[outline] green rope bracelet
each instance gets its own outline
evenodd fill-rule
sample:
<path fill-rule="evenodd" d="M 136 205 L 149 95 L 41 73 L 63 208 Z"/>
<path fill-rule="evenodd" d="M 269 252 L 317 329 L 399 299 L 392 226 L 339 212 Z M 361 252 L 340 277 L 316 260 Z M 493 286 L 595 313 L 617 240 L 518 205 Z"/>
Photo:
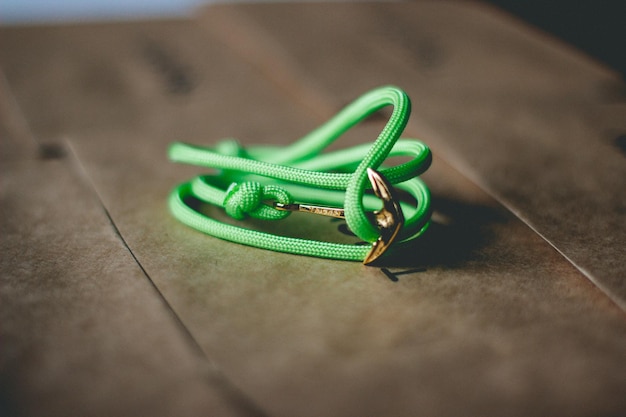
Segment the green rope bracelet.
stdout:
<path fill-rule="evenodd" d="M 429 148 L 419 141 L 399 138 L 407 123 L 411 107 L 409 97 L 399 88 L 388 86 L 368 92 L 350 104 L 331 119 L 296 142 L 286 147 L 252 146 L 245 149 L 232 140 L 222 142 L 211 149 L 177 142 L 169 147 L 169 157 L 172 161 L 197 165 L 218 170 L 216 175 L 201 175 L 176 187 L 169 196 L 169 207 L 175 218 L 194 229 L 221 239 L 275 251 L 333 259 L 373 262 L 396 241 L 395 245 L 408 243 L 422 234 L 428 226 L 430 218 L 430 192 L 418 176 L 429 168 L 432 158 Z M 190 204 L 193 199 L 224 208 L 228 215 L 236 219 L 254 218 L 266 220 L 281 220 L 296 210 L 345 218 L 352 233 L 372 246 L 342 244 L 274 235 L 224 223 L 207 216 Z M 348 130 L 378 110 L 389 105 L 393 106 L 393 111 L 387 123 L 373 144 L 366 144 L 322 154 L 323 150 Z M 391 167 L 382 167 L 383 162 L 390 156 L 410 157 L 410 161 Z M 399 201 L 392 185 L 412 196 L 414 202 Z M 371 188 L 375 195 L 365 193 Z"/>

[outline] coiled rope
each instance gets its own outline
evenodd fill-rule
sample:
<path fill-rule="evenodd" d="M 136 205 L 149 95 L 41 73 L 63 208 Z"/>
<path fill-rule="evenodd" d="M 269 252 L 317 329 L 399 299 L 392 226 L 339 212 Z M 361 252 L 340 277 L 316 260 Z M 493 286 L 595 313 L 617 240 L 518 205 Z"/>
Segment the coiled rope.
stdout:
<path fill-rule="evenodd" d="M 347 224 L 351 231 L 363 241 L 375 243 L 381 233 L 367 213 L 377 209 L 377 200 L 366 192 L 371 186 L 368 180 L 368 168 L 376 170 L 390 183 L 411 195 L 415 200 L 414 204 L 400 202 L 405 220 L 395 245 L 406 243 L 421 235 L 428 225 L 430 217 L 430 193 L 425 184 L 418 178 L 430 165 L 432 158 L 429 148 L 420 141 L 400 138 L 410 115 L 411 106 L 409 97 L 399 88 L 386 86 L 368 92 L 350 104 L 328 121 L 291 145 L 284 147 L 256 146 L 244 148 L 232 140 L 222 142 L 212 148 L 191 145 L 178 142 L 171 144 L 168 154 L 171 161 L 196 165 L 217 170 L 216 175 L 201 175 L 176 187 L 169 196 L 169 207 L 175 218 L 194 229 L 224 240 L 275 251 L 326 258 L 359 261 L 365 260 L 371 246 L 344 244 L 280 236 L 223 223 L 194 209 L 189 203 L 193 199 L 224 208 L 227 214 L 236 219 L 244 219 L 248 216 L 266 220 L 281 220 L 291 213 L 267 204 L 272 202 L 279 206 L 296 202 L 343 207 Z M 373 113 L 387 106 L 393 106 L 393 111 L 388 121 L 374 142 L 327 153 L 320 153 L 344 133 Z M 392 156 L 411 157 L 407 162 L 391 167 L 383 167 L 383 161 Z"/>

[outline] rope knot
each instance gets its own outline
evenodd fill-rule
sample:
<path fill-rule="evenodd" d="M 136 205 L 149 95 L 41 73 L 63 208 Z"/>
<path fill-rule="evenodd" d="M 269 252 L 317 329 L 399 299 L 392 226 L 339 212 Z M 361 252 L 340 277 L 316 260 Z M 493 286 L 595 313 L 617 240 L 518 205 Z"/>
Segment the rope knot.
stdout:
<path fill-rule="evenodd" d="M 285 218 L 291 212 L 277 210 L 264 203 L 270 201 L 275 201 L 284 204 L 292 204 L 293 200 L 290 194 L 282 188 L 272 185 L 265 186 L 258 182 L 249 181 L 240 183 L 234 183 L 227 189 L 225 198 L 223 204 L 228 215 L 236 219 L 240 220 L 248 216 L 259 219 L 270 220 L 277 220 Z"/>

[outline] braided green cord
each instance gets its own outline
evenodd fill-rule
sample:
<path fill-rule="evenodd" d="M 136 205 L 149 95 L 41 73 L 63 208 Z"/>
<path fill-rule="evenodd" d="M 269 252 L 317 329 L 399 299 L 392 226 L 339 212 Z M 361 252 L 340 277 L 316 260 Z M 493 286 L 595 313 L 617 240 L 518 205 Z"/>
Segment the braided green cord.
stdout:
<path fill-rule="evenodd" d="M 189 183 L 184 183 L 177 187 L 170 195 L 169 201 L 170 209 L 181 222 L 197 230 L 221 239 L 256 247 L 280 252 L 334 259 L 355 261 L 364 259 L 370 248 L 365 246 L 340 244 L 279 236 L 229 225 L 207 217 L 190 208 L 185 202 L 186 198 L 193 197 Z"/>
<path fill-rule="evenodd" d="M 393 87 L 381 87 L 360 97 L 327 122 L 293 144 L 284 148 L 255 146 L 244 149 L 233 141 L 222 142 L 212 149 L 174 142 L 169 148 L 169 156 L 172 161 L 192 164 L 217 169 L 217 175 L 200 176 L 175 188 L 169 198 L 170 210 L 176 218 L 188 226 L 221 239 L 281 252 L 344 260 L 363 260 L 370 250 L 369 246 L 340 244 L 279 236 L 225 224 L 202 214 L 189 206 L 188 201 L 192 198 L 224 208 L 231 217 L 242 219 L 248 215 L 259 219 L 276 220 L 286 217 L 290 212 L 277 210 L 263 203 L 270 201 L 286 204 L 294 202 L 344 207 L 347 224 L 358 237 L 367 242 L 373 242 L 380 236 L 378 231 L 365 214 L 380 207 L 380 200 L 364 193 L 369 186 L 367 168 L 376 169 L 391 183 L 415 197 L 415 205 L 400 202 L 406 221 L 399 235 L 400 240 L 408 241 L 420 235 L 428 225 L 430 214 L 430 194 L 425 184 L 416 177 L 428 168 L 432 157 L 429 149 L 418 141 L 399 138 L 407 123 L 411 108 L 408 96 L 400 89 Z M 388 105 L 394 106 L 389 120 L 374 143 L 361 145 L 338 151 L 320 154 L 330 144 L 348 130 L 376 111 Z M 380 166 L 390 156 L 411 156 L 408 162 L 392 167 Z M 268 178 L 275 180 L 271 185 L 266 182 Z"/>

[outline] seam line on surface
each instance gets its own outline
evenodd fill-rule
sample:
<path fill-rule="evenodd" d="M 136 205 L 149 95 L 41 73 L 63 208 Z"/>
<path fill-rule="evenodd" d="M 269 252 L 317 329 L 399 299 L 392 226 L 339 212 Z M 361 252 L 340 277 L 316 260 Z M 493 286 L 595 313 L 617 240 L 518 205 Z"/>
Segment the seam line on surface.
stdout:
<path fill-rule="evenodd" d="M 175 321 L 193 347 L 195 354 L 206 358 L 200 346 L 191 333 L 176 313 L 163 294 L 158 288 L 152 279 L 129 246 L 114 221 L 100 194 L 97 190 L 94 183 L 79 158 L 77 153 L 71 143 L 69 139 L 65 138 L 63 142 L 70 151 L 71 156 L 71 162 L 78 167 L 79 173 L 88 184 L 90 189 L 108 220 L 114 232 L 139 268 L 144 276 L 148 281 L 165 307 L 169 314 Z"/>
<path fill-rule="evenodd" d="M 208 29 L 225 45 L 233 50 L 240 58 L 258 71 L 262 77 L 278 87 L 281 92 L 290 100 L 296 95 L 299 99 L 294 102 L 307 111 L 311 111 L 310 103 L 314 103 L 316 111 L 312 113 L 314 118 L 321 119 L 334 112 L 332 100 L 326 93 L 328 88 L 309 77 L 303 80 L 294 73 L 294 66 L 286 54 L 282 52 L 272 35 L 239 10 L 235 11 L 226 6 L 219 11 L 230 29 L 227 34 L 210 24 Z M 495 202 L 528 227 L 559 254 L 599 291 L 603 294 L 622 312 L 626 314 L 626 301 L 598 281 L 591 273 L 575 262 L 540 232 L 504 199 L 477 177 L 457 156 L 451 145 L 445 145 L 450 152 L 443 157 L 437 153 L 437 157 L 481 190 Z M 414 116 L 414 122 L 426 128 L 427 135 L 440 137 L 432 126 L 418 116 Z M 270 59 L 263 54 L 246 52 L 258 49 L 270 50 Z M 242 48 L 236 43 L 245 40 L 258 48 Z M 417 138 L 423 135 L 413 135 L 415 127 L 409 124 L 404 132 Z M 280 73 L 280 77 L 273 76 L 274 73 Z M 218 23 L 222 23 L 222 19 L 218 19 Z"/>
<path fill-rule="evenodd" d="M 240 407 L 250 415 L 260 417 L 264 417 L 268 416 L 254 401 L 239 388 L 230 381 L 227 377 L 220 369 L 217 363 L 208 357 L 195 337 L 171 305 L 150 276 L 130 247 L 117 226 L 115 222 L 96 187 L 94 182 L 79 158 L 75 149 L 68 138 L 65 138 L 63 142 L 68 149 L 71 156 L 71 163 L 76 166 L 82 179 L 86 182 L 108 220 L 115 234 L 120 240 L 122 244 L 149 283 L 164 307 L 167 313 L 174 321 L 175 325 L 189 344 L 194 355 L 206 363 L 207 370 L 214 375 L 207 375 L 207 382 L 211 379 L 219 381 L 220 387 L 232 400 L 237 407 Z"/>

